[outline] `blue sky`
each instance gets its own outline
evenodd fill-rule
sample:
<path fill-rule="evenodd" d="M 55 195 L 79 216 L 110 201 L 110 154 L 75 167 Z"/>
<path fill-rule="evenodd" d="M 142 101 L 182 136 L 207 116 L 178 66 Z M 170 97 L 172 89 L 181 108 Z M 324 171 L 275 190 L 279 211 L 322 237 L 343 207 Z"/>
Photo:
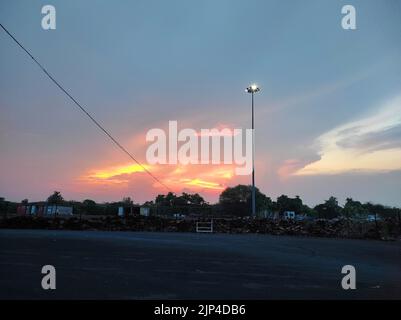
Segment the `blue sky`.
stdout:
<path fill-rule="evenodd" d="M 401 4 L 398 0 L 372 1 L 215 1 L 6 1 L 0 3 L 0 20 L 50 71 L 81 102 L 137 157 L 144 162 L 146 146 L 141 139 L 149 129 L 166 126 L 169 119 L 196 129 L 225 125 L 234 128 L 250 128 L 249 96 L 243 90 L 251 82 L 259 83 L 263 90 L 256 98 L 256 180 L 260 189 L 273 198 L 282 194 L 299 195 L 310 205 L 316 204 L 333 195 L 343 201 L 348 195 L 360 200 L 401 206 L 401 121 L 400 117 L 401 75 Z M 134 173 L 117 186 L 109 184 L 84 185 L 81 178 L 87 171 L 125 165 L 130 162 L 92 126 L 31 61 L 4 33 L 0 31 L 0 147 L 0 195 L 16 200 L 28 197 L 33 200 L 43 199 L 55 189 L 74 199 L 116 200 L 128 195 L 139 201 L 148 200 L 161 191 L 143 176 Z M 55 5 L 58 29 L 46 31 L 41 28 L 41 7 L 47 4 Z M 341 25 L 341 8 L 346 3 L 356 7 L 357 30 L 342 30 Z M 219 193 L 183 186 L 183 190 L 202 192 L 213 202 Z M 217 182 L 224 186 L 250 182 L 248 177 Z M 191 179 L 197 179 L 197 168 L 188 171 Z M 353 133 L 342 136 L 340 128 L 349 128 Z M 164 179 L 165 169 L 157 173 Z M 376 119 L 384 126 L 374 126 Z"/>

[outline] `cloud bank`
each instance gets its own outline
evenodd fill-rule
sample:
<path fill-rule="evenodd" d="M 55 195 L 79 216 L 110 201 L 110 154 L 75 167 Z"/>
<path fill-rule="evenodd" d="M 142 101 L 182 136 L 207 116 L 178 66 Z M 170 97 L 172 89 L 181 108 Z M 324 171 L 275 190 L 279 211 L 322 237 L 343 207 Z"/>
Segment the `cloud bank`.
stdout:
<path fill-rule="evenodd" d="M 374 109 L 375 111 L 361 118 L 339 126 L 323 134 L 317 138 L 314 144 L 320 157 L 318 161 L 313 162 L 296 171 L 294 175 L 302 176 L 303 175 L 340 174 L 350 172 L 387 172 L 401 169 L 401 95 L 398 96 Z"/>

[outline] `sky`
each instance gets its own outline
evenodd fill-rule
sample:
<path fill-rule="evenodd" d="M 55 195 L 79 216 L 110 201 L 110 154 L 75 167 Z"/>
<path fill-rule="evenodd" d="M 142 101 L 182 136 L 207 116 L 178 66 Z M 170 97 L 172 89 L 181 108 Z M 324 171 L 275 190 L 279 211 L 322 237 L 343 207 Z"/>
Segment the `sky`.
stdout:
<path fill-rule="evenodd" d="M 273 199 L 282 194 L 301 197 L 311 207 L 334 195 L 342 204 L 347 197 L 393 206 L 401 206 L 401 4 L 398 0 L 330 1 L 207 0 L 203 1 L 161 0 L 110 1 L 100 0 L 39 1 L 3 0 L 0 4 L 0 21 L 50 72 L 67 90 L 149 170 L 175 192 L 197 192 L 214 203 L 223 189 L 240 183 L 251 184 L 251 176 L 236 176 L 232 165 L 149 165 L 146 160 L 146 133 L 153 128 L 167 129 L 169 121 L 177 121 L 179 129 L 192 128 L 198 132 L 204 128 L 251 128 L 250 96 L 243 91 L 251 83 L 256 82 L 262 89 L 255 97 L 255 171 L 257 188 Z M 61 191 L 65 199 L 77 200 L 116 201 L 129 195 L 136 202 L 143 202 L 167 191 L 109 141 L 41 71 L 33 61 L 0 29 L 0 196 L 16 201 L 26 198 L 33 201 L 46 199 L 55 189 Z M 51 3 L 56 9 L 56 30 L 42 30 L 41 7 Z M 341 7 L 351 3 L 356 9 L 356 30 L 343 30 Z"/>

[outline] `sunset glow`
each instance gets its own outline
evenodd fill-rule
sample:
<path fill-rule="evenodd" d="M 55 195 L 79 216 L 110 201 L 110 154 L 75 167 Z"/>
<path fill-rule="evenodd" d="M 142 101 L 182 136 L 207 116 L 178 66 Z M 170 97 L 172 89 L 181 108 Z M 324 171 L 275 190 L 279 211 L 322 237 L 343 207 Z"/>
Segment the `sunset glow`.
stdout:
<path fill-rule="evenodd" d="M 176 192 L 191 191 L 196 192 L 200 192 L 204 191 L 218 194 L 231 183 L 235 177 L 234 171 L 234 167 L 230 165 L 180 165 L 176 166 L 166 165 L 145 165 L 144 167 L 157 175 L 163 183 Z M 130 185 L 135 184 L 143 185 L 143 188 L 156 188 L 161 192 L 165 192 L 161 185 L 145 183 L 147 176 L 143 176 L 144 170 L 141 166 L 136 164 L 132 165 L 127 165 L 104 167 L 106 168 L 88 170 L 89 173 L 83 175 L 78 179 L 78 183 L 82 185 L 90 185 L 94 188 L 104 186 L 113 189 L 120 190 L 125 189 L 128 194 Z"/>
<path fill-rule="evenodd" d="M 89 175 L 89 178 L 98 179 L 108 179 L 117 176 L 125 174 L 130 174 L 139 172 L 143 172 L 146 170 L 144 169 L 149 169 L 149 166 L 147 165 L 131 164 L 133 165 L 128 165 L 116 167 L 111 167 L 111 168 L 98 171 L 91 175 Z"/>
<path fill-rule="evenodd" d="M 199 179 L 182 179 L 181 182 L 188 186 L 192 186 L 204 188 L 209 189 L 218 190 L 222 190 L 225 188 L 219 184 L 214 182 L 210 182 Z"/>
<path fill-rule="evenodd" d="M 401 95 L 374 109 L 374 113 L 340 126 L 322 135 L 317 139 L 316 143 L 321 159 L 311 163 L 294 173 L 298 175 L 338 174 L 348 172 L 385 172 L 401 169 L 401 144 L 399 140 L 399 136 L 401 131 Z"/>
<path fill-rule="evenodd" d="M 42 30 L 39 1 L 6 1 L 0 12 L 2 22 L 66 91 L 61 90 L 7 34 L 3 32 L 0 65 L 0 145 L 0 197 L 17 201 L 27 198 L 31 201 L 44 201 L 54 189 L 62 192 L 65 199 L 93 199 L 97 201 L 118 201 L 127 196 L 143 203 L 168 192 L 197 192 L 210 202 L 216 202 L 224 188 L 252 184 L 252 171 L 254 163 L 255 186 L 273 200 L 283 194 L 290 196 L 300 195 L 308 205 L 316 205 L 334 195 L 343 203 L 347 197 L 397 206 L 401 205 L 401 45 L 399 40 L 400 20 L 393 5 L 378 5 L 372 0 L 361 1 L 357 30 L 343 30 L 341 7 L 335 0 L 321 5 L 315 1 L 296 4 L 293 13 L 283 1 L 274 2 L 273 11 L 271 1 L 259 1 L 250 15 L 241 2 L 198 1 L 194 4 L 164 1 L 158 7 L 135 1 L 120 1 L 116 4 L 93 6 L 93 1 L 81 1 L 78 13 L 75 5 L 66 0 L 58 13 L 62 18 L 56 30 Z M 85 11 L 90 13 L 84 26 L 65 22 L 81 20 Z M 127 152 L 140 162 L 144 168 L 128 157 Z M 371 178 L 375 182 L 366 187 Z M 82 112 L 76 102 L 88 113 Z M 260 92 L 253 94 L 260 85 Z"/>

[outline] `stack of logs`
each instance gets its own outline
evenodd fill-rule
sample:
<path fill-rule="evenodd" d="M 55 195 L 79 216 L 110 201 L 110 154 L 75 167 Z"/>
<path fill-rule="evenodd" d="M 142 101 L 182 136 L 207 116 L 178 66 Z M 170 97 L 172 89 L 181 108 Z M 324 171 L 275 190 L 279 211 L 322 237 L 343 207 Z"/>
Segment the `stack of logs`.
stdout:
<path fill-rule="evenodd" d="M 364 238 L 390 240 L 397 239 L 401 233 L 400 227 L 395 220 L 389 219 L 385 219 L 379 223 L 375 222 L 358 221 L 350 220 L 344 218 L 328 220 L 324 219 L 318 219 L 305 221 L 285 220 L 256 219 L 242 218 L 219 219 L 213 219 L 213 231 L 219 233 L 255 233 L 262 234 L 308 236 L 323 237 L 360 238 Z M 89 230 L 120 231 L 178 232 L 196 232 L 195 221 L 182 219 L 180 220 L 157 217 L 150 217 L 134 216 L 126 218 L 122 218 L 115 216 L 95 216 L 89 219 L 81 219 L 77 217 L 66 218 L 60 217 L 51 218 L 23 216 L 0 220 L 0 228 L 31 229 Z"/>

